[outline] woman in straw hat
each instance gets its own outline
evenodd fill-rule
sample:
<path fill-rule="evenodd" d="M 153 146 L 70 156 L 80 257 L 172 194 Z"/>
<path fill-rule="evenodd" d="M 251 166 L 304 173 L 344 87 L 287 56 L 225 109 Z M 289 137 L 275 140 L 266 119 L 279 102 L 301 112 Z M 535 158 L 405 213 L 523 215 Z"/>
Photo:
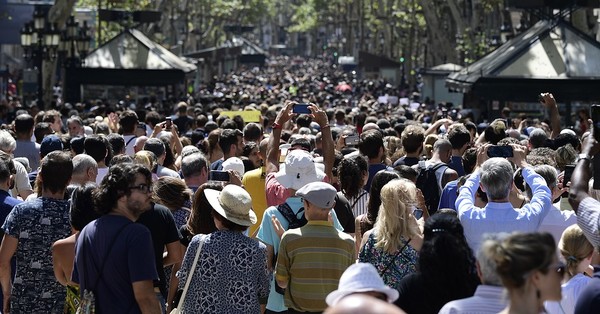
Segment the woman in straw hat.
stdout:
<path fill-rule="evenodd" d="M 260 313 L 259 298 L 266 298 L 269 291 L 269 278 L 266 265 L 267 261 L 266 249 L 265 245 L 253 239 L 244 236 L 243 232 L 251 225 L 257 222 L 256 216 L 251 207 L 251 199 L 249 194 L 241 187 L 234 185 L 227 185 L 220 191 L 209 189 L 203 191 L 213 210 L 212 215 L 216 226 L 218 230 L 208 235 L 195 235 L 188 247 L 181 269 L 178 273 L 179 283 L 179 289 L 183 289 L 189 273 L 193 271 L 188 288 L 183 301 L 180 310 L 187 313 Z M 200 255 L 194 270 L 190 269 L 200 247 Z"/>

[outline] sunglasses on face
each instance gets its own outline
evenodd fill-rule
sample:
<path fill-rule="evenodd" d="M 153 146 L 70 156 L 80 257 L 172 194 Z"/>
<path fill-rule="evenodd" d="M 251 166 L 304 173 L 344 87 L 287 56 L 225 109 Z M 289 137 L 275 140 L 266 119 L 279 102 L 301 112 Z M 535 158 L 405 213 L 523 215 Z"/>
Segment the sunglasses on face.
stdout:
<path fill-rule="evenodd" d="M 129 187 L 130 190 L 138 190 L 142 193 L 149 193 L 151 190 L 151 186 L 146 184 L 139 184 L 141 185 L 133 186 Z"/>

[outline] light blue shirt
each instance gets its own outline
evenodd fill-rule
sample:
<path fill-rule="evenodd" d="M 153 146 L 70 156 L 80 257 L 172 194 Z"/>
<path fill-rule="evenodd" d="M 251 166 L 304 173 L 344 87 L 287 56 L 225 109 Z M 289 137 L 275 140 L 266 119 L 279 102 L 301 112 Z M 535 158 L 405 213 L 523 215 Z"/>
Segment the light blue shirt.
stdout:
<path fill-rule="evenodd" d="M 270 206 L 264 213 L 256 238 L 265 244 L 273 246 L 275 256 L 278 252 L 280 243 L 280 239 L 273 227 L 271 220 L 271 216 L 274 215 L 280 222 L 284 230 L 288 230 L 289 223 L 278 210 L 276 206 Z M 272 278 L 267 307 L 271 311 L 278 312 L 287 311 L 288 309 L 284 304 L 284 296 L 275 291 L 275 280 Z M 299 210 L 303 207 L 302 199 L 298 197 L 289 197 L 286 201 L 294 213 L 298 214 Z M 331 213 L 334 226 L 337 230 L 343 232 L 343 228 L 339 222 L 334 210 L 331 210 Z"/>
<path fill-rule="evenodd" d="M 497 203 L 495 202 L 490 202 L 483 208 L 479 208 L 474 205 L 475 194 L 479 186 L 480 176 L 479 171 L 471 175 L 464 185 L 460 188 L 460 192 L 456 202 L 456 206 L 459 218 L 463 226 L 465 236 L 469 245 L 474 252 L 478 251 L 482 241 L 482 236 L 487 233 L 511 232 L 515 231 L 528 232 L 536 232 L 541 222 L 552 206 L 550 189 L 546 185 L 545 180 L 539 175 L 533 171 L 530 167 L 525 167 L 522 171 L 523 176 L 527 184 L 532 187 L 533 197 L 529 203 L 520 208 L 514 209 L 510 202 Z"/>
<path fill-rule="evenodd" d="M 443 306 L 438 314 L 495 314 L 500 312 L 508 306 L 508 301 L 505 297 L 504 287 L 485 285 L 479 285 L 476 290 L 473 296 L 468 298 L 452 301 Z"/>

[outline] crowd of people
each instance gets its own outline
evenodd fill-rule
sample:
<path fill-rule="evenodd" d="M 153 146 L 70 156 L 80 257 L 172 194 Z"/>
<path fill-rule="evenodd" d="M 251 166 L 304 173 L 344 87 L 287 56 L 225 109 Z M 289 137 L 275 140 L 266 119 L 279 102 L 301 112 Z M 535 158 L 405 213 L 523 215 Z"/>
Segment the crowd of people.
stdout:
<path fill-rule="evenodd" d="M 359 79 L 352 73 L 343 73 L 323 60 L 305 60 L 301 65 L 279 57 L 263 69 L 241 70 L 215 79 L 197 94 L 171 106 L 152 102 L 108 104 L 102 101 L 60 106 L 58 110 L 45 111 L 13 101 L 2 104 L 3 129 L 0 133 L 0 214 L 3 236 L 0 248 L 0 281 L 4 313 L 168 313 L 174 310 L 184 313 L 536 313 L 600 313 L 600 275 L 595 274 L 600 243 L 600 195 L 592 187 L 592 161 L 600 150 L 589 120 L 573 129 L 562 129 L 556 101 L 550 92 L 541 94 L 541 103 L 547 111 L 547 119 L 533 119 L 505 108 L 494 121 L 479 121 L 471 114 L 400 91 L 382 80 Z M 406 97 L 412 98 L 408 105 L 388 100 Z M 352 88 L 337 89 L 341 83 Z"/>

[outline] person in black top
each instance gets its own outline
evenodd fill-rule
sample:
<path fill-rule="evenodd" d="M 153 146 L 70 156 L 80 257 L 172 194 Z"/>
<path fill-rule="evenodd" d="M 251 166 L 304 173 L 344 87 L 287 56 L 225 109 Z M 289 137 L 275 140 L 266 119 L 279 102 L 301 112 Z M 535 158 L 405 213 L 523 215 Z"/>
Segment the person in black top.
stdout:
<path fill-rule="evenodd" d="M 154 283 L 155 290 L 163 308 L 164 313 L 166 310 L 166 303 L 167 297 L 166 280 L 164 267 L 172 265 L 181 261 L 183 256 L 180 243 L 179 241 L 181 237 L 176 225 L 173 217 L 169 209 L 162 205 L 152 203 L 151 208 L 140 216 L 137 222 L 146 226 L 150 231 L 152 239 L 156 266 L 159 277 L 159 281 Z M 166 256 L 164 253 L 166 246 Z"/>

